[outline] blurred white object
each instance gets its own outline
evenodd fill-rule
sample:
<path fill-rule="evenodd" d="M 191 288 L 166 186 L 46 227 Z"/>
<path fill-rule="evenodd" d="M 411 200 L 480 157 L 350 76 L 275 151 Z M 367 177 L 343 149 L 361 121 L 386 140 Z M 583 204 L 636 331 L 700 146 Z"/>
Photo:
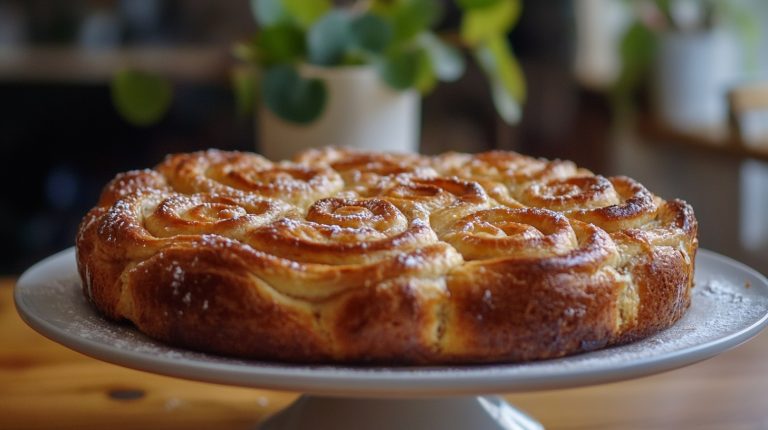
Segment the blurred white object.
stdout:
<path fill-rule="evenodd" d="M 669 127 L 682 132 L 704 133 L 714 137 L 724 137 L 727 130 L 727 92 L 741 77 L 741 63 L 740 47 L 734 35 L 722 30 L 711 31 L 667 32 L 660 35 L 657 59 L 655 65 L 655 107 L 660 119 Z"/>
<path fill-rule="evenodd" d="M 669 6 L 669 11 L 675 28 L 681 31 L 693 31 L 702 28 L 706 28 L 706 22 L 707 18 L 705 10 L 708 5 L 698 0 L 677 0 L 671 2 Z"/>
<path fill-rule="evenodd" d="M 764 147 L 768 144 L 768 110 L 760 110 L 745 113 L 742 115 L 740 124 L 742 136 L 744 143 L 749 146 Z"/>
<path fill-rule="evenodd" d="M 740 234 L 742 243 L 745 248 L 755 252 L 764 253 L 768 252 L 768 206 L 768 168 L 768 164 L 757 160 L 747 159 L 741 165 L 741 206 L 740 211 L 741 219 L 739 224 L 741 228 Z"/>
<path fill-rule="evenodd" d="M 618 47 L 623 33 L 631 20 L 630 9 L 622 3 L 615 0 L 582 0 L 573 3 L 576 25 L 575 74 L 582 84 L 595 88 L 604 88 L 610 86 L 615 80 L 619 74 L 621 66 Z"/>
<path fill-rule="evenodd" d="M 768 153 L 768 81 L 754 81 L 737 86 L 729 92 L 730 107 L 736 133 L 741 145 L 762 148 L 764 152 Z"/>
<path fill-rule="evenodd" d="M 295 124 L 278 118 L 262 104 L 258 110 L 258 142 L 261 153 L 273 160 L 287 159 L 300 150 L 331 145 L 362 149 L 395 152 L 417 152 L 419 145 L 420 98 L 416 90 L 399 92 L 391 89 L 382 81 L 374 69 L 368 66 L 357 66 L 326 68 L 311 66 L 303 66 L 300 71 L 302 76 L 323 79 L 327 85 L 328 95 L 326 106 L 318 119 L 308 124 Z"/>

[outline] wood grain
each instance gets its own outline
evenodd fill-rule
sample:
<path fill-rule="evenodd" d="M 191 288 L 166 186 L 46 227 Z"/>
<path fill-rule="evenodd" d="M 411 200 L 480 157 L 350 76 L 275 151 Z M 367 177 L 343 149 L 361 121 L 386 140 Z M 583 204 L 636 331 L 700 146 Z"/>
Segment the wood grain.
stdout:
<path fill-rule="evenodd" d="M 252 429 L 256 423 L 289 404 L 297 394 L 224 386 L 181 380 L 132 370 L 109 364 L 79 354 L 44 338 L 25 325 L 16 313 L 12 298 L 13 279 L 0 280 L 0 420 L 0 429 L 47 429 L 51 428 L 112 429 L 147 428 L 160 429 L 205 428 L 228 429 Z M 537 418 L 550 429 L 768 429 L 768 336 L 764 333 L 747 344 L 709 360 L 686 368 L 636 380 L 584 388 L 509 395 L 508 399 Z"/>

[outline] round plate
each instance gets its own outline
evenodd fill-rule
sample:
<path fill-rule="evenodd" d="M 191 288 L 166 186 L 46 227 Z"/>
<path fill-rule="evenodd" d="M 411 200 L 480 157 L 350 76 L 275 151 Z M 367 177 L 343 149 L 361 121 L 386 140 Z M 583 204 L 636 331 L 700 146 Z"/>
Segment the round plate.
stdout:
<path fill-rule="evenodd" d="M 744 342 L 757 334 L 768 323 L 768 280 L 757 272 L 739 263 L 703 249 L 698 253 L 692 306 L 683 318 L 674 326 L 649 338 L 630 344 L 558 359 L 519 364 L 427 367 L 364 367 L 325 365 L 297 365 L 228 358 L 171 347 L 149 339 L 130 325 L 117 324 L 102 318 L 84 298 L 76 268 L 74 249 L 69 249 L 46 259 L 29 269 L 20 279 L 15 291 L 15 301 L 20 315 L 31 327 L 53 340 L 92 357 L 135 369 L 200 381 L 337 396 L 406 397 L 509 392 L 572 387 L 627 379 L 681 367 L 710 357 Z"/>

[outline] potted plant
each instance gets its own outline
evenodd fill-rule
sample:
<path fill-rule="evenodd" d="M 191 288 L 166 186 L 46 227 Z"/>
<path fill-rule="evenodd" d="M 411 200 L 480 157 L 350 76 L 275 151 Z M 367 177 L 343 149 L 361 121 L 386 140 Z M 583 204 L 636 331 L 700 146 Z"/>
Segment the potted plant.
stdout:
<path fill-rule="evenodd" d="M 443 3 L 439 0 L 361 0 L 335 6 L 331 0 L 251 0 L 251 7 L 260 30 L 249 40 L 236 44 L 232 52 L 241 63 L 234 73 L 234 84 L 241 106 L 256 106 L 260 150 L 270 158 L 285 158 L 297 150 L 329 144 L 395 151 L 417 151 L 420 97 L 434 89 L 438 81 L 454 81 L 463 74 L 465 68 L 463 48 L 471 53 L 487 76 L 494 104 L 502 118 L 509 123 L 517 122 L 525 95 L 524 77 L 505 36 L 517 22 L 521 7 L 521 0 L 454 0 L 462 12 L 461 27 L 452 34 L 438 36 L 433 29 L 441 18 Z M 160 113 L 169 100 L 158 78 L 134 72 L 122 72 L 113 86 L 116 104 L 125 117 L 137 101 L 119 100 L 128 96 L 143 102 L 140 111 Z M 135 86 L 155 85 L 155 90 L 124 89 Z M 146 103 L 149 93 L 156 101 Z"/>
<path fill-rule="evenodd" d="M 631 3 L 637 19 L 628 29 L 622 41 L 620 50 L 623 66 L 616 88 L 619 95 L 625 99 L 649 71 L 652 78 L 652 101 L 655 114 L 663 125 L 676 131 L 720 138 L 726 129 L 727 113 L 727 91 L 745 77 L 745 71 L 754 66 L 756 55 L 752 55 L 759 36 L 759 28 L 754 16 L 731 0 L 647 0 Z"/>

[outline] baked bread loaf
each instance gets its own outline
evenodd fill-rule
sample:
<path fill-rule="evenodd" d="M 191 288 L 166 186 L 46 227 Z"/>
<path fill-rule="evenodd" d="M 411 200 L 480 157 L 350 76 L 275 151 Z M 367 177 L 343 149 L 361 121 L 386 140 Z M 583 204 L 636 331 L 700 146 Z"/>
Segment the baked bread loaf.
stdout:
<path fill-rule="evenodd" d="M 691 207 L 681 200 L 663 200 L 629 177 L 600 177 L 567 161 L 549 161 L 501 151 L 475 154 L 448 153 L 434 157 L 361 152 L 332 148 L 302 152 L 291 162 L 272 162 L 255 154 L 215 151 L 170 155 L 154 169 L 122 173 L 106 186 L 97 206 L 84 217 L 77 236 L 77 261 L 85 295 L 105 317 L 130 321 L 147 335 L 177 346 L 226 355 L 288 362 L 419 364 L 514 362 L 558 357 L 642 338 L 674 324 L 689 306 L 697 241 L 697 224 Z"/>

